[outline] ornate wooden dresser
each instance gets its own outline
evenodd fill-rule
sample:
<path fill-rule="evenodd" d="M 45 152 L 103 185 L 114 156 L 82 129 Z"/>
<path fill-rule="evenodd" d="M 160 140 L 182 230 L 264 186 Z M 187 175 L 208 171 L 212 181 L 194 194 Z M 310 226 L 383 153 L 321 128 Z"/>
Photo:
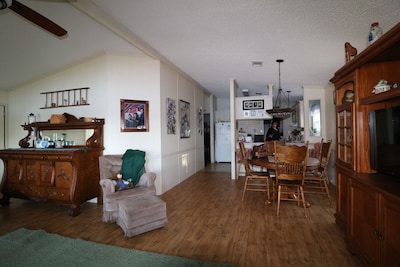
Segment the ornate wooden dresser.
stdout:
<path fill-rule="evenodd" d="M 99 174 L 98 159 L 103 153 L 103 131 L 104 119 L 78 119 L 71 115 L 65 113 L 66 123 L 35 122 L 21 126 L 28 131 L 28 135 L 19 142 L 20 148 L 0 150 L 0 157 L 4 163 L 4 172 L 2 184 L 2 190 L 3 196 L 2 205 L 9 205 L 11 197 L 49 202 L 69 206 L 69 215 L 76 216 L 80 214 L 80 204 L 90 199 L 97 197 L 98 203 L 102 203 L 99 181 Z M 30 143 L 31 139 L 42 139 L 43 131 L 66 131 L 69 130 L 89 130 L 90 134 L 83 145 L 76 145 L 71 142 L 65 142 L 63 148 L 34 148 L 34 142 Z"/>

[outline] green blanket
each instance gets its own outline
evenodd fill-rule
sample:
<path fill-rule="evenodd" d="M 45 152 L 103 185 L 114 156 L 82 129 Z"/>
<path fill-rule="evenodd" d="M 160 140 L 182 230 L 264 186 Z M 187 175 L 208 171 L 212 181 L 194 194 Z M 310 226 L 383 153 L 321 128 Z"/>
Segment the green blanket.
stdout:
<path fill-rule="evenodd" d="M 128 149 L 123 155 L 122 158 L 122 164 L 121 169 L 122 179 L 130 182 L 134 185 L 136 185 L 139 181 L 141 176 L 144 172 L 145 155 L 144 151 Z"/>

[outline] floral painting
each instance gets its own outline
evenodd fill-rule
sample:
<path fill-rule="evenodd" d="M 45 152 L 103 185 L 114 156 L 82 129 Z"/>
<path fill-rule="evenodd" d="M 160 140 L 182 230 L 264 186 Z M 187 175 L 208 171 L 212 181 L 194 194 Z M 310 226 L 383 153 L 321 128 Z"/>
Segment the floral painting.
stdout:
<path fill-rule="evenodd" d="M 199 134 L 202 135 L 203 133 L 203 109 L 201 106 L 198 110 L 197 116 L 198 130 Z"/>
<path fill-rule="evenodd" d="M 167 113 L 166 111 L 167 117 L 167 134 L 176 134 L 176 103 L 174 99 L 168 98 L 167 99 Z"/>
<path fill-rule="evenodd" d="M 190 128 L 190 103 L 183 100 L 180 100 L 179 102 L 179 106 L 180 126 L 180 138 L 190 138 L 191 129 Z"/>

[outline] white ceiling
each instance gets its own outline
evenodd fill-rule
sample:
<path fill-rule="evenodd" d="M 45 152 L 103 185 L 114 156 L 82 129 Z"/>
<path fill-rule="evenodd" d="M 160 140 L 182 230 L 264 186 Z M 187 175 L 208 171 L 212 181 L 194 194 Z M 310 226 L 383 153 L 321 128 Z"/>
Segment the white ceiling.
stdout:
<path fill-rule="evenodd" d="M 131 55 L 143 55 L 135 46 L 145 50 L 145 54 L 173 64 L 185 72 L 207 90 L 219 97 L 229 97 L 229 78 L 236 78 L 241 89 L 249 89 L 250 94 L 266 93 L 268 84 L 274 84 L 278 89 L 278 66 L 276 59 L 281 58 L 285 60 L 281 65 L 281 84 L 284 91 L 292 91 L 291 96 L 293 100 L 299 96 L 303 85 L 326 85 L 337 69 L 344 65 L 344 43 L 349 42 L 361 52 L 366 46 L 366 40 L 371 22 L 378 21 L 384 33 L 400 21 L 400 0 L 392 0 L 241 0 L 113 0 L 71 1 L 71 4 L 58 0 L 39 1 L 27 0 L 19 1 L 54 21 L 68 31 L 68 37 L 59 39 L 39 28 L 7 9 L 0 11 L 0 90 L 9 90 L 75 63 L 102 53 L 113 53 Z M 255 60 L 263 62 L 263 67 L 252 67 L 250 63 Z M 114 32 L 92 19 L 93 17 L 112 27 Z"/>

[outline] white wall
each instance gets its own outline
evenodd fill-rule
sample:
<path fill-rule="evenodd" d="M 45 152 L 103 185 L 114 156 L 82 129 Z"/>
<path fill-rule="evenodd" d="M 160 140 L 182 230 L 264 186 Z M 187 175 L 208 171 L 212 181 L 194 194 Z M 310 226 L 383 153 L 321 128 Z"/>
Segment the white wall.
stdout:
<path fill-rule="evenodd" d="M 237 120 L 237 128 L 239 128 L 234 130 L 238 130 L 243 129 L 244 132 L 253 136 L 253 139 L 255 134 L 260 135 L 264 135 L 264 137 L 266 133 L 264 133 L 264 120 L 257 120 L 251 119 L 253 120 Z"/>
<path fill-rule="evenodd" d="M 157 173 L 156 185 L 157 193 L 162 194 L 200 169 L 204 167 L 203 136 L 197 132 L 197 109 L 203 106 L 203 90 L 195 85 L 190 79 L 184 77 L 160 62 L 146 57 L 134 57 L 118 55 L 101 55 L 42 79 L 9 92 L 8 103 L 9 107 L 8 120 L 14 122 L 8 126 L 9 148 L 17 148 L 19 140 L 26 136 L 27 132 L 22 129 L 21 125 L 27 121 L 27 115 L 32 112 L 37 115 L 37 120 L 42 121 L 48 120 L 52 114 L 61 114 L 66 112 L 79 117 L 90 117 L 105 118 L 104 135 L 104 154 L 123 154 L 128 148 L 146 151 L 146 170 Z M 120 132 L 120 99 L 143 100 L 149 101 L 149 132 Z M 177 100 L 182 99 L 191 103 L 191 125 L 192 133 L 190 138 L 184 139 L 179 139 L 179 124 L 177 119 L 177 136 L 166 135 L 166 96 Z M 88 94 L 88 106 L 80 106 L 49 109 L 41 109 L 45 102 L 44 92 L 68 89 L 78 87 L 90 87 Z M 187 156 L 187 166 L 182 166 L 182 155 Z M 1 101 L 6 98 L 5 94 L 0 94 Z"/>
<path fill-rule="evenodd" d="M 138 57 L 116 56 L 108 55 L 106 64 L 107 68 L 107 90 L 105 102 L 103 107 L 106 111 L 104 137 L 105 149 L 104 154 L 122 154 L 128 149 L 138 149 L 146 152 L 146 171 L 156 172 L 157 178 L 155 181 L 158 195 L 162 193 L 161 152 L 161 140 L 160 135 L 161 127 L 160 122 L 161 116 L 160 97 L 159 93 L 160 89 L 160 65 L 159 61 L 150 59 L 146 57 Z M 149 101 L 149 132 L 120 132 L 120 99 Z"/>
<path fill-rule="evenodd" d="M 320 142 L 321 138 L 324 138 L 324 140 L 333 140 L 332 149 L 330 159 L 328 166 L 328 179 L 332 184 L 336 184 L 336 170 L 335 166 L 336 152 L 336 128 L 335 107 L 333 103 L 333 94 L 334 88 L 332 84 L 329 84 L 324 87 L 320 86 L 304 86 L 304 103 L 305 125 L 305 140 L 309 140 L 311 144 L 312 143 Z M 321 132 L 322 136 L 318 137 L 308 135 L 309 123 L 309 100 L 314 100 L 319 98 L 321 101 L 321 125 L 322 129 Z"/>
<path fill-rule="evenodd" d="M 333 102 L 333 94 L 335 89 L 333 84 L 329 82 L 329 84 L 325 86 L 325 98 L 326 116 L 325 118 L 327 122 L 331 122 L 326 124 L 327 140 L 332 139 L 332 146 L 331 155 L 329 163 L 329 167 L 327 175 L 329 180 L 332 184 L 336 185 L 336 170 L 335 166 L 336 158 L 336 116 L 335 106 Z"/>
<path fill-rule="evenodd" d="M 204 167 L 204 135 L 199 131 L 198 114 L 199 109 L 204 107 L 204 94 L 203 90 L 199 89 L 194 83 L 165 64 L 161 64 L 161 83 L 160 87 L 161 107 L 163 115 L 161 119 L 161 126 L 162 168 L 162 175 L 164 178 L 162 182 L 162 187 L 165 192 L 186 179 Z M 191 131 L 190 138 L 180 138 L 179 107 L 179 99 L 190 103 L 190 127 Z M 167 98 L 175 99 L 176 109 L 176 134 L 167 134 L 166 119 L 166 104 Z"/>
<path fill-rule="evenodd" d="M 6 140 L 3 139 L 7 139 L 7 134 L 5 131 L 6 128 L 8 123 L 7 122 L 7 117 L 2 115 L 4 115 L 4 111 L 7 115 L 8 109 L 8 92 L 6 91 L 0 91 L 0 115 L 2 116 L 0 119 L 0 139 L 1 137 L 0 144 L 0 148 L 2 149 L 7 146 Z M 4 170 L 4 166 L 3 161 L 0 160 L 0 185 L 2 180 Z M 0 197 L 2 197 L 2 195 L 0 192 Z"/>
<path fill-rule="evenodd" d="M 0 142 L 0 147 L 2 148 L 7 146 L 7 132 L 3 132 L 5 131 L 3 130 L 8 128 L 8 123 L 7 116 L 4 116 L 0 120 L 2 122 L 0 125 L 0 131 L 1 131 L 0 135 L 2 140 Z M 6 114 L 7 115 L 8 111 L 9 94 L 8 91 L 0 91 L 0 106 L 4 107 L 3 110 Z M 1 178 L 2 176 L 3 171 L 1 168 L 0 171 Z M 0 166 L 2 166 L 2 162 L 0 162 Z M 5 135 L 5 141 L 3 135 Z"/>
<path fill-rule="evenodd" d="M 215 122 L 228 122 L 231 120 L 230 115 L 230 98 L 216 98 L 215 101 L 215 107 L 214 118 Z"/>
<path fill-rule="evenodd" d="M 333 94 L 335 89 L 332 83 L 327 84 L 324 89 L 325 93 L 325 109 L 326 113 L 325 120 L 327 121 L 326 126 L 326 134 L 327 140 L 332 139 L 333 143 L 333 148 L 336 148 L 336 117 L 335 106 L 333 102 Z"/>
<path fill-rule="evenodd" d="M 178 149 L 179 135 L 179 129 L 177 124 L 175 130 L 175 134 L 167 134 L 166 119 L 161 119 L 161 148 L 163 161 L 162 168 L 162 176 L 166 178 L 162 180 L 162 188 L 166 191 L 180 183 L 180 165 Z M 161 64 L 160 75 L 161 84 L 160 87 L 161 109 L 166 111 L 166 99 L 169 98 L 175 100 L 176 109 L 175 120 L 178 125 L 178 107 L 179 102 L 178 95 L 178 78 L 177 73 L 164 64 Z"/>
<path fill-rule="evenodd" d="M 204 99 L 204 92 L 199 87 L 195 87 L 194 91 L 195 99 L 194 121 L 195 125 L 194 129 L 196 130 L 192 133 L 195 139 L 195 145 L 196 143 L 195 149 L 196 153 L 195 164 L 195 172 L 205 167 L 204 148 L 204 108 L 205 104 Z"/>
<path fill-rule="evenodd" d="M 327 140 L 327 135 L 326 126 L 327 122 L 326 117 L 326 108 L 325 91 L 324 87 L 320 86 L 303 86 L 303 99 L 305 119 L 304 122 L 304 140 L 310 143 L 316 143 L 321 142 L 321 138 L 324 138 L 324 140 Z M 310 117 L 309 106 L 309 100 L 320 100 L 321 106 L 321 136 L 310 136 L 310 122 L 309 115 Z"/>
<path fill-rule="evenodd" d="M 27 132 L 22 129 L 21 125 L 27 123 L 27 114 L 34 113 L 39 121 L 45 121 L 49 119 L 52 114 L 61 114 L 65 112 L 80 117 L 93 117 L 104 118 L 106 115 L 106 105 L 107 93 L 106 56 L 99 56 L 73 67 L 71 67 L 60 72 L 21 87 L 9 92 L 9 108 L 8 117 L 9 123 L 8 128 L 9 138 L 8 147 L 17 148 L 19 140 L 26 136 Z M 76 106 L 60 108 L 41 109 L 45 104 L 45 96 L 40 93 L 45 92 L 75 88 L 90 87 L 88 91 L 88 100 L 89 106 Z"/>

